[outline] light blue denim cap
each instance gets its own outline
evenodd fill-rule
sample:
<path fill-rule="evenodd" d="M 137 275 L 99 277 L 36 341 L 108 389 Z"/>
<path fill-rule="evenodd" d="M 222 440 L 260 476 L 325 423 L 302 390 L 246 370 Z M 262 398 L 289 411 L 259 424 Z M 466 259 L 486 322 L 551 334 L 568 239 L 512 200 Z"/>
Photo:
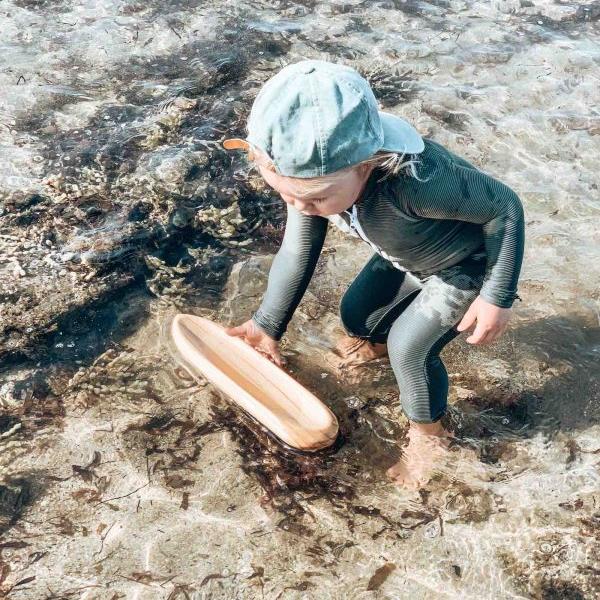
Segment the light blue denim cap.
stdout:
<path fill-rule="evenodd" d="M 355 69 L 339 64 L 317 60 L 305 60 L 287 66 L 266 82 L 254 101 L 248 121 L 247 141 L 267 154 L 281 175 L 302 178 L 318 177 L 343 169 L 369 158 L 379 151 L 418 154 L 424 150 L 424 140 L 415 129 L 402 118 L 378 110 L 378 103 L 368 83 Z"/>

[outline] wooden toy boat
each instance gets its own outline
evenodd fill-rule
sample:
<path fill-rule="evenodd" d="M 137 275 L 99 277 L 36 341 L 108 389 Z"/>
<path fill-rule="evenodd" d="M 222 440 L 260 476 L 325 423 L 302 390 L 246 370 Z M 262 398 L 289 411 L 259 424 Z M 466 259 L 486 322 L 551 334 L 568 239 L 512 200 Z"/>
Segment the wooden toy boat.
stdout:
<path fill-rule="evenodd" d="M 332 446 L 338 437 L 339 427 L 336 417 L 319 399 L 272 362 L 241 339 L 227 335 L 223 327 L 205 318 L 180 313 L 174 319 L 171 326 L 171 336 L 184 367 L 195 377 L 202 376 L 213 384 L 285 445 L 301 451 L 315 452 Z"/>

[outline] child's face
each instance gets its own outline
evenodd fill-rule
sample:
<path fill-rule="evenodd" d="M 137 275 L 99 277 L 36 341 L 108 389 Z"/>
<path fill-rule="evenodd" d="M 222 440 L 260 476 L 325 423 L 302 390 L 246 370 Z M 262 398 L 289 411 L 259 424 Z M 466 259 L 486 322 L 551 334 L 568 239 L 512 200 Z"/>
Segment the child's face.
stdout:
<path fill-rule="evenodd" d="M 326 216 L 338 214 L 349 208 L 356 200 L 360 194 L 373 167 L 369 165 L 361 165 L 357 168 L 349 170 L 329 184 L 326 184 L 316 192 L 306 190 L 302 179 L 282 176 L 259 165 L 259 170 L 262 176 L 271 187 L 281 195 L 282 199 L 305 215 L 311 215 Z"/>

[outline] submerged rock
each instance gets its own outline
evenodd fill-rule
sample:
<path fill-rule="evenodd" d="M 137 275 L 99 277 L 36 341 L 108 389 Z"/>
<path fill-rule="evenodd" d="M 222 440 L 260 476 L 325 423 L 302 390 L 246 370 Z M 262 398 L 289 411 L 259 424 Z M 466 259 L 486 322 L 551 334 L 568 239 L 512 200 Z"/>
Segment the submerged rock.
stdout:
<path fill-rule="evenodd" d="M 11 478 L 4 481 L 0 481 L 0 534 L 2 534 L 16 522 L 23 511 L 31 501 L 31 484 L 27 479 L 21 478 Z"/>

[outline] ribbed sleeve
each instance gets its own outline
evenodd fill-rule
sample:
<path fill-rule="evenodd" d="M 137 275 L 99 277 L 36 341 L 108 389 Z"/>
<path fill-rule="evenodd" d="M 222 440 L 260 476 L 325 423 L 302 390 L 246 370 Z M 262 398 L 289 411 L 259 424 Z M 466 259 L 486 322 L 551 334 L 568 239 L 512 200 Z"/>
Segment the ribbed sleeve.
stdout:
<path fill-rule="evenodd" d="M 404 209 L 418 216 L 433 219 L 449 219 L 481 224 L 488 261 L 487 272 L 480 294 L 485 300 L 499 307 L 510 308 L 517 296 L 517 287 L 524 251 L 524 214 L 522 204 L 517 194 L 506 185 L 479 170 L 451 163 L 440 180 L 435 194 L 424 196 L 414 195 Z"/>
<path fill-rule="evenodd" d="M 273 261 L 269 274 L 267 289 L 260 306 L 252 318 L 257 325 L 273 339 L 278 340 L 282 337 L 293 314 L 304 294 L 312 276 L 326 236 L 328 221 L 325 217 L 304 215 L 291 206 L 287 204 L 287 219 L 283 242 Z"/>

